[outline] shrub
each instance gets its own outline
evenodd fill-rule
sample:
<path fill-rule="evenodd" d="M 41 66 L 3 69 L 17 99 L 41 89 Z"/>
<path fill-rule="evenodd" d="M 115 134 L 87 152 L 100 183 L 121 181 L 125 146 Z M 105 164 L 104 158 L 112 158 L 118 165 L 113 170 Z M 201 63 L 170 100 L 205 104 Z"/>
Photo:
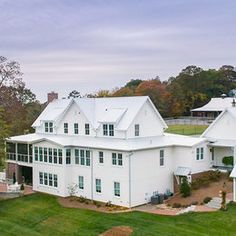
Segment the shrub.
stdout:
<path fill-rule="evenodd" d="M 198 203 L 199 202 L 195 201 L 190 204 L 192 205 L 198 205 Z"/>
<path fill-rule="evenodd" d="M 180 188 L 180 192 L 182 195 L 182 197 L 187 197 L 191 195 L 191 189 L 186 177 L 184 177 L 181 184 Z"/>
<path fill-rule="evenodd" d="M 227 165 L 232 166 L 233 166 L 233 156 L 225 156 L 224 158 L 223 156 L 222 162 L 223 164 L 229 166 Z"/>
<path fill-rule="evenodd" d="M 205 204 L 206 204 L 212 200 L 212 198 L 210 197 L 205 197 L 203 201 Z"/>
<path fill-rule="evenodd" d="M 181 208 L 183 206 L 179 203 L 173 203 L 172 206 L 174 208 Z"/>
<path fill-rule="evenodd" d="M 79 195 L 78 201 L 82 203 L 86 203 L 87 199 L 86 197 L 80 196 Z"/>

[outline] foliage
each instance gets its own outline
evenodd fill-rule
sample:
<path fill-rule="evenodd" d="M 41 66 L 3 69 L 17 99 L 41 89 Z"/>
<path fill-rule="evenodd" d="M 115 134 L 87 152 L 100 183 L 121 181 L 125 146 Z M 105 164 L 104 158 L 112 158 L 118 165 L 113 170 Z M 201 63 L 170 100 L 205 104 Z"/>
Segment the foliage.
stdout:
<path fill-rule="evenodd" d="M 225 211 L 226 209 L 227 211 L 226 200 L 226 191 L 221 191 L 220 194 L 222 199 L 221 204 L 221 210 Z"/>
<path fill-rule="evenodd" d="M 166 131 L 166 132 L 170 133 L 186 135 L 192 135 L 201 134 L 205 131 L 208 126 L 206 125 L 169 125 L 167 130 Z"/>
<path fill-rule="evenodd" d="M 81 98 L 81 96 L 80 92 L 76 91 L 78 90 L 74 90 L 70 92 L 68 96 L 68 98 Z"/>
<path fill-rule="evenodd" d="M 173 203 L 172 206 L 174 208 L 181 208 L 183 206 L 179 203 Z"/>
<path fill-rule="evenodd" d="M 20 190 L 23 191 L 24 191 L 25 187 L 24 189 L 24 184 L 22 183 L 20 187 Z"/>
<path fill-rule="evenodd" d="M 73 197 L 75 196 L 78 190 L 78 185 L 76 184 L 72 184 L 67 187 L 67 188 L 70 196 Z"/>
<path fill-rule="evenodd" d="M 182 182 L 180 186 L 180 192 L 182 195 L 182 197 L 187 197 L 191 195 L 191 188 L 188 182 L 187 177 L 183 177 L 182 180 Z"/>
<path fill-rule="evenodd" d="M 224 156 L 222 160 L 222 163 L 225 165 L 229 166 L 233 166 L 233 156 Z"/>
<path fill-rule="evenodd" d="M 212 200 L 212 198 L 210 197 L 205 197 L 203 201 L 205 204 L 206 204 Z"/>

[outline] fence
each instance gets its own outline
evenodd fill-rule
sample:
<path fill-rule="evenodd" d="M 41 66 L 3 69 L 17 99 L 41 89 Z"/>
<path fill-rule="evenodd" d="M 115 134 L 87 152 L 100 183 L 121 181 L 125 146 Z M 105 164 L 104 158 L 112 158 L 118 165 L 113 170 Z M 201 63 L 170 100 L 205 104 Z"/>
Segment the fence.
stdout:
<path fill-rule="evenodd" d="M 171 118 L 166 118 L 164 119 L 167 125 L 207 125 L 211 124 L 214 120 L 214 119 L 206 117 L 194 117 L 188 116 L 190 117 L 181 117 L 175 118 L 169 117 Z"/>

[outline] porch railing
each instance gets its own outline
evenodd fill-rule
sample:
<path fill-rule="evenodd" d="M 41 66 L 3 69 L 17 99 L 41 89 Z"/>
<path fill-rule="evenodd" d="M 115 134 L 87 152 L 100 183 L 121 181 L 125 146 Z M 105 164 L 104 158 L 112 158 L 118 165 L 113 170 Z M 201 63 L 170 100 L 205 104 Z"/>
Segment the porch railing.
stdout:
<path fill-rule="evenodd" d="M 32 163 L 32 155 L 24 154 L 18 154 L 16 155 L 16 153 L 7 153 L 7 156 L 8 160 L 12 160 L 16 161 L 16 157 L 17 155 L 17 161 L 29 163 Z"/>

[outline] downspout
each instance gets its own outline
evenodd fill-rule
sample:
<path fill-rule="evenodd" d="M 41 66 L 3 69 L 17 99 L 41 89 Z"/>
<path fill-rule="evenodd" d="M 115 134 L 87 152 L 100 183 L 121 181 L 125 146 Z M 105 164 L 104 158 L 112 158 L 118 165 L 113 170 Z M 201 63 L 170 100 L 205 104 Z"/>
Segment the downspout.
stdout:
<path fill-rule="evenodd" d="M 91 198 L 93 201 L 93 153 L 91 150 Z"/>
<path fill-rule="evenodd" d="M 131 208 L 132 204 L 131 203 L 132 199 L 131 194 L 131 176 L 132 178 L 131 173 L 131 157 L 133 154 L 133 152 L 129 152 L 131 153 L 128 153 L 129 163 L 129 208 Z"/>

